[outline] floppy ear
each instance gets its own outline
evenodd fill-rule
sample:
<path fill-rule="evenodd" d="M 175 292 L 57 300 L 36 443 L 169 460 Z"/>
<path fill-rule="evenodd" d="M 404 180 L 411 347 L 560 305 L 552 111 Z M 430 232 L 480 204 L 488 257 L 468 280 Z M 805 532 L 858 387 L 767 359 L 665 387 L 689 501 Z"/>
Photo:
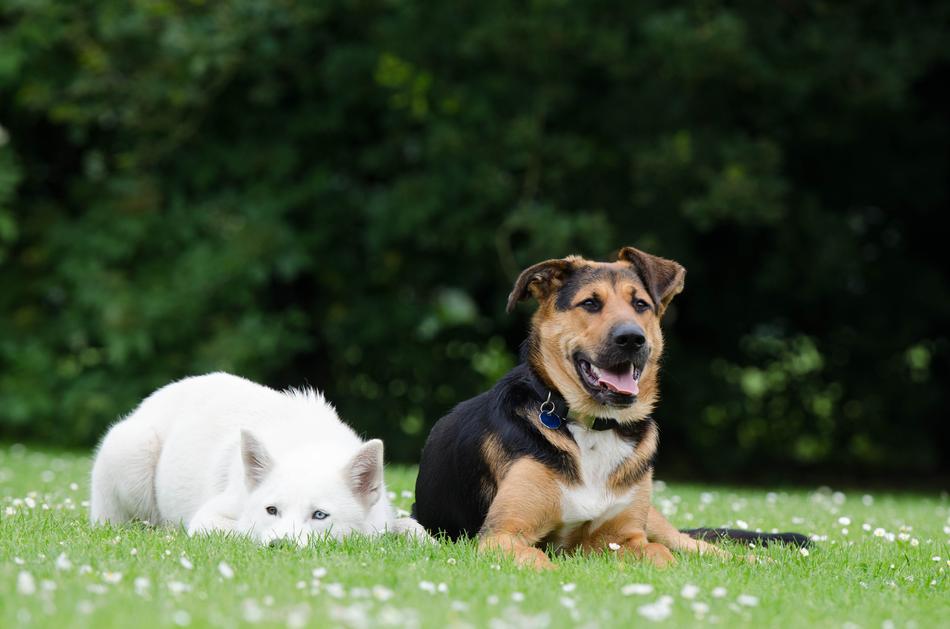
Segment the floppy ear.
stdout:
<path fill-rule="evenodd" d="M 531 266 L 524 270 L 517 279 L 508 299 L 506 311 L 509 313 L 513 311 L 517 303 L 527 298 L 529 293 L 539 300 L 547 296 L 560 285 L 564 277 L 572 271 L 573 267 L 572 261 L 568 259 L 551 259 Z"/>
<path fill-rule="evenodd" d="M 383 457 L 384 451 L 383 442 L 378 439 L 373 439 L 362 446 L 353 457 L 343 470 L 347 485 L 353 493 L 364 505 L 367 509 L 373 506 L 380 498 L 383 479 Z"/>
<path fill-rule="evenodd" d="M 272 466 L 272 460 L 269 454 L 261 443 L 253 434 L 246 430 L 241 430 L 241 453 L 245 474 L 245 481 L 249 490 L 253 490 L 262 482 L 269 472 Z"/>
<path fill-rule="evenodd" d="M 623 247 L 618 254 L 618 260 L 629 262 L 635 269 L 654 300 L 658 305 L 658 314 L 662 314 L 673 298 L 683 290 L 686 272 L 684 268 L 676 262 L 646 253 L 632 247 Z"/>

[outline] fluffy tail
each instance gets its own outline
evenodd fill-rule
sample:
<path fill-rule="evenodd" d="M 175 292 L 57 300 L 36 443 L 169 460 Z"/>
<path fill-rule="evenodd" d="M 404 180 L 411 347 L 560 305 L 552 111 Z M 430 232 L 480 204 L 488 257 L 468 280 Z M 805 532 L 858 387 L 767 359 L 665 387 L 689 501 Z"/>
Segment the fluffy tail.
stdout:
<path fill-rule="evenodd" d="M 811 545 L 809 538 L 802 534 L 789 532 L 773 534 L 736 529 L 712 528 L 695 528 L 681 531 L 694 539 L 698 539 L 708 542 L 726 541 L 730 540 L 751 543 L 758 545 L 765 546 L 778 543 L 792 545 L 800 547 L 807 547 Z"/>

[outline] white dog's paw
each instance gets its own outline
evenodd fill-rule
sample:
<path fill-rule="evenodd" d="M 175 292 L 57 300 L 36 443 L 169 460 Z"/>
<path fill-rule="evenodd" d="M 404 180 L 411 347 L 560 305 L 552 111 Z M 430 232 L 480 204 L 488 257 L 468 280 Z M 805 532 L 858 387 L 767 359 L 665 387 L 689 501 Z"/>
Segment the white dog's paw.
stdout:
<path fill-rule="evenodd" d="M 438 544 L 438 541 L 428 533 L 424 527 L 411 517 L 403 517 L 394 519 L 392 530 L 394 532 L 409 537 L 417 541 Z"/>

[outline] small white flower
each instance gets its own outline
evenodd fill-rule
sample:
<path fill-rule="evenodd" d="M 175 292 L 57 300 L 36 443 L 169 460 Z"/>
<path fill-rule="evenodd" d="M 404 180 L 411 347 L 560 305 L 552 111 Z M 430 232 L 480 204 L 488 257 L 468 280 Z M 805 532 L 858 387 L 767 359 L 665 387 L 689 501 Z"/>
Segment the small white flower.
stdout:
<path fill-rule="evenodd" d="M 692 603 L 691 607 L 697 615 L 703 615 L 709 612 L 710 608 L 707 603 L 697 601 Z"/>
<path fill-rule="evenodd" d="M 919 540 L 916 538 L 912 538 L 910 541 L 910 545 L 913 547 L 915 547 L 919 546 Z"/>
<path fill-rule="evenodd" d="M 665 603 L 662 599 L 654 603 L 641 606 L 638 609 L 638 613 L 642 616 L 653 621 L 660 621 L 669 617 L 672 612 L 671 604 Z"/>
<path fill-rule="evenodd" d="M 629 584 L 621 587 L 621 592 L 624 596 L 639 595 L 646 595 L 650 594 L 654 591 L 654 587 L 649 584 Z"/>
<path fill-rule="evenodd" d="M 569 593 L 574 591 L 576 588 L 576 584 L 574 583 L 567 583 L 562 585 L 562 589 L 565 593 Z"/>
<path fill-rule="evenodd" d="M 25 560 L 19 557 L 14 557 L 14 562 L 15 564 L 20 566 L 25 565 Z"/>
<path fill-rule="evenodd" d="M 736 527 L 740 529 L 748 529 L 749 527 L 748 523 L 746 521 L 739 519 L 741 520 L 736 520 Z"/>
<path fill-rule="evenodd" d="M 810 553 L 808 549 L 804 547 L 803 547 L 799 549 L 799 553 L 804 557 L 809 557 Z"/>
<path fill-rule="evenodd" d="M 419 581 L 418 587 L 422 590 L 427 592 L 431 594 L 435 593 L 436 589 L 436 585 L 429 581 Z"/>
<path fill-rule="evenodd" d="M 78 574 L 80 575 L 84 575 L 92 572 L 92 569 L 90 565 L 86 564 L 83 565 L 79 567 Z"/>
<path fill-rule="evenodd" d="M 222 577 L 229 580 L 234 577 L 234 572 L 232 568 L 225 561 L 221 561 L 218 565 L 218 570 Z"/>
<path fill-rule="evenodd" d="M 391 599 L 394 595 L 393 591 L 381 585 L 375 585 L 372 589 L 372 594 L 377 600 L 384 601 Z"/>
<path fill-rule="evenodd" d="M 168 588 L 173 594 L 178 595 L 191 590 L 191 586 L 186 583 L 178 581 L 170 581 L 167 585 Z"/>
<path fill-rule="evenodd" d="M 862 498 L 862 502 L 865 506 L 869 506 L 873 505 L 874 501 L 874 497 L 868 494 L 865 494 Z"/>
<path fill-rule="evenodd" d="M 107 583 L 111 584 L 115 584 L 119 583 L 122 579 L 123 575 L 119 572 L 109 572 L 107 571 L 102 573 L 102 579 Z"/>
<path fill-rule="evenodd" d="M 31 573 L 22 570 L 18 575 L 17 580 L 17 590 L 18 594 L 27 596 L 32 595 L 36 592 L 36 585 L 35 580 Z"/>
<path fill-rule="evenodd" d="M 58 588 L 56 582 L 46 579 L 41 581 L 40 586 L 43 591 L 50 592 L 54 591 Z"/>
<path fill-rule="evenodd" d="M 180 563 L 183 568 L 187 570 L 192 570 L 193 566 L 192 562 L 183 554 L 180 558 Z"/>
<path fill-rule="evenodd" d="M 69 489 L 72 491 L 77 491 L 79 488 L 78 484 L 74 482 L 71 482 L 69 485 Z"/>
<path fill-rule="evenodd" d="M 130 555 L 135 556 L 137 556 L 138 552 L 137 548 L 132 548 L 130 551 Z"/>
<path fill-rule="evenodd" d="M 408 499 L 413 497 L 413 492 L 408 490 L 404 490 L 401 492 L 401 496 Z"/>
<path fill-rule="evenodd" d="M 440 582 L 437 587 L 437 591 L 441 593 L 445 593 L 448 591 L 448 587 L 446 583 L 442 582 Z"/>
<path fill-rule="evenodd" d="M 149 589 L 151 584 L 148 578 L 140 576 L 134 579 L 134 587 L 137 594 L 141 596 L 145 596 Z"/>
<path fill-rule="evenodd" d="M 490 595 L 485 599 L 488 604 L 493 606 L 498 604 L 500 598 L 496 595 Z"/>
<path fill-rule="evenodd" d="M 727 594 L 727 589 L 723 587 L 716 587 L 711 591 L 711 595 L 715 598 L 724 598 Z"/>
<path fill-rule="evenodd" d="M 843 526 L 847 526 L 851 524 L 851 520 L 848 516 L 843 516 L 838 518 L 838 523 Z"/>
<path fill-rule="evenodd" d="M 314 579 L 320 579 L 327 575 L 327 570 L 323 567 L 319 567 L 312 570 L 312 575 Z"/>
<path fill-rule="evenodd" d="M 33 509 L 34 509 L 36 505 L 36 501 L 31 497 L 30 498 L 29 496 L 24 499 L 24 503 L 28 508 Z"/>
<path fill-rule="evenodd" d="M 608 548 L 613 551 L 618 551 L 621 547 L 619 544 L 612 542 L 608 543 Z"/>
<path fill-rule="evenodd" d="M 573 609 L 576 605 L 576 601 L 569 597 L 560 597 L 560 604 L 565 607 L 569 609 Z"/>
<path fill-rule="evenodd" d="M 57 570 L 62 571 L 69 571 L 72 567 L 72 563 L 65 554 L 66 553 L 61 553 L 55 561 L 55 566 Z"/>
<path fill-rule="evenodd" d="M 520 592 L 517 591 L 512 593 L 511 597 L 512 601 L 517 602 L 523 602 L 525 599 L 524 593 Z"/>
<path fill-rule="evenodd" d="M 450 557 L 446 560 L 449 565 L 456 565 L 457 561 L 454 557 Z"/>
<path fill-rule="evenodd" d="M 104 585 L 100 584 L 90 584 L 86 588 L 88 592 L 99 595 L 103 595 L 107 593 L 108 589 Z"/>
<path fill-rule="evenodd" d="M 933 556 L 932 559 L 935 562 L 939 562 L 943 559 L 939 556 Z"/>
<path fill-rule="evenodd" d="M 874 528 L 873 534 L 874 536 L 879 537 L 885 537 L 886 533 L 885 529 L 879 527 L 875 529 Z"/>
<path fill-rule="evenodd" d="M 686 584 L 681 588 L 680 596 L 687 599 L 694 599 L 699 592 L 699 587 L 693 584 Z"/>
<path fill-rule="evenodd" d="M 342 584 L 338 583 L 330 583 L 325 586 L 325 590 L 331 597 L 339 599 L 344 597 L 346 593 L 345 588 Z M 265 598 L 265 604 L 269 605 L 266 600 Z"/>
<path fill-rule="evenodd" d="M 244 620 L 250 623 L 256 623 L 261 621 L 264 616 L 264 612 L 254 599 L 247 599 L 242 602 L 242 616 Z"/>
<path fill-rule="evenodd" d="M 452 601 L 450 606 L 454 611 L 461 612 L 467 611 L 469 607 L 468 604 L 462 601 L 454 600 L 456 601 Z"/>
<path fill-rule="evenodd" d="M 758 605 L 759 601 L 758 597 L 753 595 L 743 594 L 737 597 L 737 602 L 741 605 L 749 607 L 753 607 Z"/>
<path fill-rule="evenodd" d="M 868 523 L 864 523 L 863 525 L 862 523 L 862 530 L 863 530 L 867 532 L 871 531 L 872 526 Z"/>
<path fill-rule="evenodd" d="M 10 516 L 12 516 L 16 514 L 16 509 L 11 506 L 7 506 L 4 511 L 5 515 Z"/>
<path fill-rule="evenodd" d="M 186 626 L 190 624 L 191 620 L 190 616 L 187 611 L 183 610 L 178 610 L 172 615 L 172 619 L 175 624 L 179 626 Z"/>

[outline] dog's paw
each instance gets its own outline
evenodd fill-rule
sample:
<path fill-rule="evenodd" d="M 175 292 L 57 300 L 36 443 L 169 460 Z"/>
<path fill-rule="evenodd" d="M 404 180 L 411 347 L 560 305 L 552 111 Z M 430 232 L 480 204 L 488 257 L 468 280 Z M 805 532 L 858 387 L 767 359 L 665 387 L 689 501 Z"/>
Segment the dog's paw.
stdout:
<path fill-rule="evenodd" d="M 438 540 L 431 536 L 424 527 L 411 517 L 402 517 L 394 520 L 391 529 L 392 532 L 406 536 L 416 541 L 439 545 Z"/>
<path fill-rule="evenodd" d="M 676 565 L 677 561 L 669 549 L 664 545 L 657 543 L 647 543 L 642 547 L 641 554 L 642 558 L 657 567 L 662 568 L 672 565 Z"/>
<path fill-rule="evenodd" d="M 537 548 L 530 547 L 520 549 L 515 552 L 514 559 L 518 566 L 524 568 L 530 568 L 540 572 L 546 570 L 556 570 L 557 566 L 552 562 L 545 552 Z"/>

